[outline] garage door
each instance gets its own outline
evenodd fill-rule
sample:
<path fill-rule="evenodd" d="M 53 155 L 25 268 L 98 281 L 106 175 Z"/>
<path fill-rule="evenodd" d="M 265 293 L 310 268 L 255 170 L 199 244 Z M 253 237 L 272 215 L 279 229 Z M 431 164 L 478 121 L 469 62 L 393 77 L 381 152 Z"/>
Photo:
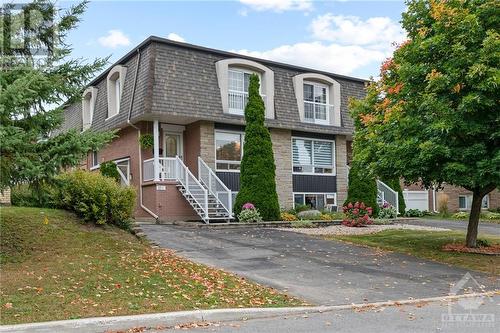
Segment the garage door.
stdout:
<path fill-rule="evenodd" d="M 417 209 L 423 211 L 429 211 L 428 191 L 411 191 L 405 190 L 404 192 L 403 190 L 404 200 L 405 198 L 406 209 Z"/>

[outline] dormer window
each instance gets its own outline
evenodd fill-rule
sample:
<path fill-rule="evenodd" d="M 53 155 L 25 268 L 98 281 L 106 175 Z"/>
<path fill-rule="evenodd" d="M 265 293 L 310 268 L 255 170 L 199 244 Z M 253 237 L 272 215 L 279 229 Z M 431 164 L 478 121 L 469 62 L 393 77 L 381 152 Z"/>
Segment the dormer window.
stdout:
<path fill-rule="evenodd" d="M 120 111 L 124 82 L 126 74 L 126 67 L 119 65 L 114 67 L 109 73 L 107 77 L 108 103 L 108 110 L 107 119 L 116 116 Z"/>
<path fill-rule="evenodd" d="M 82 130 L 84 131 L 91 127 L 95 106 L 97 95 L 97 88 L 93 87 L 89 87 L 84 91 L 82 101 Z"/>
<path fill-rule="evenodd" d="M 244 110 L 248 101 L 248 92 L 250 77 L 254 73 L 248 70 L 230 67 L 228 71 L 228 111 L 233 114 L 244 115 Z M 265 96 L 262 96 L 264 100 L 265 102 Z M 259 83 L 261 79 L 259 76 Z"/>
<path fill-rule="evenodd" d="M 304 96 L 304 121 L 309 122 L 329 125 L 329 117 L 330 109 L 331 105 L 326 102 L 329 101 L 328 86 L 324 84 L 317 83 L 311 82 L 304 82 L 303 88 Z"/>
<path fill-rule="evenodd" d="M 299 116 L 302 122 L 312 123 L 322 125 L 341 126 L 340 99 L 340 84 L 335 80 L 325 75 L 314 73 L 306 73 L 293 76 L 293 81 Z"/>
<path fill-rule="evenodd" d="M 274 119 L 274 72 L 269 68 L 251 60 L 235 58 L 221 60 L 216 63 L 216 69 L 221 98 L 223 112 L 229 114 L 244 115 L 244 111 L 248 98 L 248 88 L 250 75 L 254 73 L 259 76 L 261 95 L 263 98 L 265 106 L 265 117 L 269 119 Z"/>

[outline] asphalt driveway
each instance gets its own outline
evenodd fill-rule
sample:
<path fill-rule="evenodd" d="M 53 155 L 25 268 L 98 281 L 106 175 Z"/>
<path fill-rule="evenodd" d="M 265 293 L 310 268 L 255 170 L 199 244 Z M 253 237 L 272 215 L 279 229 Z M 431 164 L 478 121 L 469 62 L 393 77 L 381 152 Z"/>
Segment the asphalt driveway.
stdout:
<path fill-rule="evenodd" d="M 219 229 L 197 228 L 152 224 L 141 226 L 146 236 L 162 247 L 175 250 L 181 255 L 194 261 L 224 269 L 258 282 L 295 295 L 313 304 L 331 305 L 442 296 L 449 293 L 451 285 L 457 282 L 463 277 L 467 270 L 436 263 L 401 254 L 382 252 L 369 248 L 315 238 L 307 235 L 273 229 L 224 228 Z M 500 277 L 493 278 L 477 272 L 471 272 L 480 284 L 484 285 L 484 291 L 499 288 Z M 479 287 L 472 285 L 474 291 L 481 291 Z"/>

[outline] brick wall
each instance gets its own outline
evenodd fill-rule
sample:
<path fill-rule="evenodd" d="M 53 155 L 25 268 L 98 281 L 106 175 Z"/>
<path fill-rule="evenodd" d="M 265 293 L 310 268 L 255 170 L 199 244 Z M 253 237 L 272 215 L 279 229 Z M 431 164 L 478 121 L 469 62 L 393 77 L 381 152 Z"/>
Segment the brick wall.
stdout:
<path fill-rule="evenodd" d="M 449 199 L 448 204 L 448 210 L 451 212 L 455 212 L 459 211 L 459 195 L 472 195 L 472 192 L 460 187 L 453 186 L 445 184 L 442 189 L 439 189 L 437 199 L 439 203 L 439 197 L 444 194 L 448 195 Z M 489 207 L 494 209 L 500 207 L 500 192 L 496 189 L 488 194 L 489 198 Z"/>
<path fill-rule="evenodd" d="M 347 167 L 346 165 L 347 161 L 347 145 L 345 136 L 336 136 L 335 141 L 335 154 L 337 182 L 337 206 L 340 210 L 342 206 L 347 197 L 348 178 Z"/>
<path fill-rule="evenodd" d="M 274 156 L 276 168 L 276 186 L 280 207 L 283 209 L 288 209 L 293 207 L 292 178 L 292 161 L 291 138 L 291 130 L 271 129 L 270 131 L 273 147 Z"/>

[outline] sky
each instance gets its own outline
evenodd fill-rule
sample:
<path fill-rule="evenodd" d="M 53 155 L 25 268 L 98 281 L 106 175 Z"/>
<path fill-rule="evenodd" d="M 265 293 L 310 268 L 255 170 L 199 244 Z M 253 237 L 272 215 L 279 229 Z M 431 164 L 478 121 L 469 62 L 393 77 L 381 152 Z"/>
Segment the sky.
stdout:
<path fill-rule="evenodd" d="M 300 0 L 230 0 L 224 1 L 91 1 L 78 28 L 70 33 L 67 41 L 73 45 L 74 56 L 86 59 L 109 56 L 113 63 L 149 36 L 154 35 L 184 42 L 253 56 L 361 78 L 378 77 L 380 63 L 392 54 L 394 43 L 400 43 L 406 38 L 399 22 L 405 6 L 403 1 L 322 1 Z M 61 7 L 67 7 L 71 2 L 59 2 Z"/>

